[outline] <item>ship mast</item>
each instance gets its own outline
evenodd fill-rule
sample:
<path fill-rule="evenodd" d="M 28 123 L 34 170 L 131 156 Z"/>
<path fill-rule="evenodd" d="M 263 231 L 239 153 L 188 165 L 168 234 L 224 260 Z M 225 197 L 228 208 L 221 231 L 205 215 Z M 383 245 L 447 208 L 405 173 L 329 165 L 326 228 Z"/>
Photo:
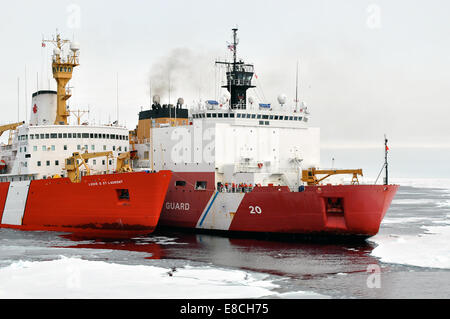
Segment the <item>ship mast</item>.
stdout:
<path fill-rule="evenodd" d="M 246 64 L 241 60 L 238 61 L 237 56 L 237 47 L 238 43 L 237 34 L 238 29 L 233 27 L 233 43 L 227 46 L 233 53 L 233 62 L 216 61 L 216 64 L 222 64 L 227 66 L 227 73 L 226 71 L 227 83 L 221 87 L 226 88 L 230 94 L 230 109 L 246 109 L 246 91 L 250 88 L 254 87 L 251 82 L 254 72 L 254 66 L 250 64 Z"/>
<path fill-rule="evenodd" d="M 78 44 L 61 38 L 58 32 L 55 39 L 51 40 L 43 40 L 43 46 L 45 46 L 45 42 L 49 42 L 55 45 L 52 58 L 52 66 L 53 76 L 57 83 L 57 111 L 54 125 L 67 125 L 68 121 L 67 119 L 70 115 L 65 102 L 71 97 L 71 93 L 69 89 L 66 89 L 66 85 L 72 77 L 73 68 L 79 65 L 79 48 Z M 62 55 L 63 46 L 68 43 L 70 43 L 70 47 L 71 53 L 64 57 Z"/>

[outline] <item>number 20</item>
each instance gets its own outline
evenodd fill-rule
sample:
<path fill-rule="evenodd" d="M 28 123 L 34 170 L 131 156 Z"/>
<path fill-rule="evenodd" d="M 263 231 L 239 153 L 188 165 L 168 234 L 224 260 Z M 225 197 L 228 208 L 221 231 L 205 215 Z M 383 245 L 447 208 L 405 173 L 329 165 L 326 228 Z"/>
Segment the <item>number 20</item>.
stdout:
<path fill-rule="evenodd" d="M 262 213 L 262 209 L 258 206 L 249 206 L 250 212 L 250 214 L 260 214 Z"/>

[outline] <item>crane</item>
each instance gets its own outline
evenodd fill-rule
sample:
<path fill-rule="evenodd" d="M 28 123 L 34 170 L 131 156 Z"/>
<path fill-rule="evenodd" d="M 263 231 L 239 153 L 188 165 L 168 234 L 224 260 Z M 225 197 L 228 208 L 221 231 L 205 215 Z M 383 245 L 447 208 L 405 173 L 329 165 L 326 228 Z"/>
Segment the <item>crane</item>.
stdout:
<path fill-rule="evenodd" d="M 81 179 L 79 167 L 84 166 L 88 175 L 90 175 L 90 169 L 87 163 L 88 159 L 93 158 L 105 156 L 108 158 L 113 156 L 112 151 L 103 152 L 85 153 L 74 152 L 71 157 L 67 158 L 65 161 L 65 165 L 64 169 L 67 171 L 69 179 L 74 183 L 80 183 Z"/>
<path fill-rule="evenodd" d="M 24 124 L 26 122 L 24 121 L 20 122 L 10 124 L 0 125 L 0 136 L 5 132 L 7 131 L 14 130 L 18 127 Z M 10 145 L 12 141 L 11 142 L 12 138 L 11 133 L 10 136 L 8 140 L 8 145 Z"/>
<path fill-rule="evenodd" d="M 351 174 L 353 175 L 351 184 L 359 184 L 358 175 L 363 176 L 362 169 L 354 169 L 332 170 L 319 170 L 314 168 L 310 168 L 302 171 L 302 181 L 307 183 L 307 185 L 316 185 L 325 179 L 332 175 L 341 174 Z M 319 179 L 315 175 L 327 175 Z"/>
<path fill-rule="evenodd" d="M 116 171 L 118 173 L 131 172 L 133 171 L 131 166 L 130 165 L 130 159 L 134 157 L 134 156 L 137 151 L 133 150 L 135 151 L 124 152 L 126 153 L 120 153 L 117 158 L 117 162 Z"/>

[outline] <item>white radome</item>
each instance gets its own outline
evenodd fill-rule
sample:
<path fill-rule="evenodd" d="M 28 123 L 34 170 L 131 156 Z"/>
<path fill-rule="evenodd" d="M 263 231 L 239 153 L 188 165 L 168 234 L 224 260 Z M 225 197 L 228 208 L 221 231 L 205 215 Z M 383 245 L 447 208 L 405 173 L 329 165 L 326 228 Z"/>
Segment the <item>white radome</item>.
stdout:
<path fill-rule="evenodd" d="M 80 50 L 80 44 L 77 42 L 71 42 L 70 46 L 70 50 L 74 52 L 74 53 Z"/>
<path fill-rule="evenodd" d="M 278 99 L 279 104 L 283 105 L 284 104 L 286 103 L 287 98 L 285 94 L 280 94 L 277 99 Z"/>

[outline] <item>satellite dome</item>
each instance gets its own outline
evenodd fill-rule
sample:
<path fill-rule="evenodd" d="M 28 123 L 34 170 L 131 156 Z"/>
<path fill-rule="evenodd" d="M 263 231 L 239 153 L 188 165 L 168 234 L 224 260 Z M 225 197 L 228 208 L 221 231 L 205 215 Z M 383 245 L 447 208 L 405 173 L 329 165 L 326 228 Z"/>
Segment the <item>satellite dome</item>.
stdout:
<path fill-rule="evenodd" d="M 74 52 L 79 51 L 80 49 L 80 44 L 77 42 L 71 42 L 70 46 L 70 50 Z"/>
<path fill-rule="evenodd" d="M 285 94 L 280 94 L 277 99 L 278 99 L 279 104 L 283 105 L 284 103 L 285 105 L 286 101 L 287 98 Z"/>
<path fill-rule="evenodd" d="M 53 54 L 56 55 L 60 55 L 61 51 L 59 48 L 54 48 L 53 50 Z"/>

